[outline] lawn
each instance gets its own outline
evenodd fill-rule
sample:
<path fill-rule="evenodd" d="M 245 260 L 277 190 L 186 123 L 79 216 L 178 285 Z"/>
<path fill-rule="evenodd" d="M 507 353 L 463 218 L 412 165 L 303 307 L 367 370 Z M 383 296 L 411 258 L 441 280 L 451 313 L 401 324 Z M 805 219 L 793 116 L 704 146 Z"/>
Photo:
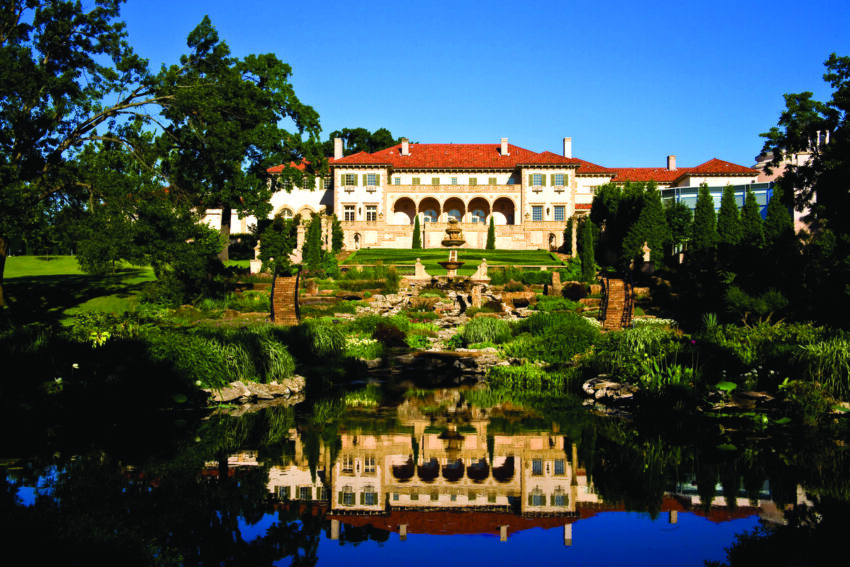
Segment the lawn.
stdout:
<path fill-rule="evenodd" d="M 562 261 L 549 252 L 540 250 L 532 251 L 492 250 L 470 249 L 458 249 L 458 260 L 466 263 L 458 271 L 460 275 L 472 275 L 485 257 L 489 266 L 525 265 L 540 266 L 559 266 L 563 265 Z M 427 272 L 432 275 L 444 275 L 447 271 L 436 263 L 448 259 L 448 249 L 442 249 L 362 249 L 346 259 L 345 264 L 374 264 L 379 261 L 385 265 L 396 264 L 414 264 L 418 257 L 421 261 Z"/>
<path fill-rule="evenodd" d="M 137 302 L 136 295 L 142 284 L 155 279 L 151 268 L 123 266 L 115 275 L 99 276 L 88 275 L 81 272 L 74 256 L 15 256 L 7 259 L 4 277 L 4 291 L 9 307 L 9 315 L 12 320 L 21 323 L 59 321 L 81 311 L 121 312 L 134 310 Z"/>

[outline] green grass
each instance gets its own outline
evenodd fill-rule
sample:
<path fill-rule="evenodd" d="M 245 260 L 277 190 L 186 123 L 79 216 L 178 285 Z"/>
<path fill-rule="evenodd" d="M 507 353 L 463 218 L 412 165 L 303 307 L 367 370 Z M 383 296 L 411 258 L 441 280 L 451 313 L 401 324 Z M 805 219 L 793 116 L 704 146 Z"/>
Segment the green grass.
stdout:
<path fill-rule="evenodd" d="M 458 260 L 466 263 L 458 271 L 459 275 L 472 275 L 482 261 L 485 257 L 489 266 L 523 265 L 548 266 L 562 266 L 562 262 L 549 252 L 543 251 L 481 250 L 477 249 L 458 249 Z M 432 275 L 444 275 L 447 271 L 436 262 L 447 260 L 448 256 L 448 249 L 369 249 L 358 251 L 347 259 L 345 264 L 349 265 L 366 264 L 374 264 L 381 260 L 385 265 L 396 264 L 414 264 L 418 257 L 428 273 Z"/>
<path fill-rule="evenodd" d="M 92 276 L 81 272 L 74 256 L 36 256 L 15 256 L 7 259 L 4 277 L 4 292 L 9 308 L 9 317 L 14 321 L 22 323 L 37 321 L 61 321 L 74 314 L 86 311 L 115 312 L 133 311 L 137 303 L 136 295 L 144 283 L 155 279 L 151 267 L 121 267 L 115 275 L 103 276 Z"/>

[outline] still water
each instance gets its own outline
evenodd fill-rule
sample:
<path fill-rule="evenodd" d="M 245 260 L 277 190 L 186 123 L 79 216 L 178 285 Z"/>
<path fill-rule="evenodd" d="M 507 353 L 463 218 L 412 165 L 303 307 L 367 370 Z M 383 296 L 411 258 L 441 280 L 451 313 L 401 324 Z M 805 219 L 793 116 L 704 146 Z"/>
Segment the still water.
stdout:
<path fill-rule="evenodd" d="M 577 565 L 702 565 L 705 560 L 723 560 L 735 534 L 760 525 L 784 525 L 786 511 L 807 510 L 823 496 L 846 505 L 848 461 L 844 448 L 834 443 L 801 442 L 763 431 L 732 431 L 716 424 L 672 423 L 664 434 L 626 421 L 594 416 L 583 410 L 497 399 L 477 389 L 414 390 L 390 396 L 374 386 L 289 407 L 275 407 L 240 417 L 216 414 L 200 420 L 156 415 L 147 426 L 105 432 L 58 429 L 25 457 L 4 454 L 3 533 L 46 559 L 67 560 L 76 556 L 131 564 L 175 564 L 334 565 L 355 563 L 420 565 L 459 564 L 515 565 L 534 560 Z"/>

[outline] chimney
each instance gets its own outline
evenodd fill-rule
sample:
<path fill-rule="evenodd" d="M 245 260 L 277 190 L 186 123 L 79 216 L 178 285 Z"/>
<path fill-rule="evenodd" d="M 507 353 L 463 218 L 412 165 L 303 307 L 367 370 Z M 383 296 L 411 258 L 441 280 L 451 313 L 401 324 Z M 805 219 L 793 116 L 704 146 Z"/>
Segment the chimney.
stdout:
<path fill-rule="evenodd" d="M 563 156 L 566 158 L 572 158 L 572 141 L 571 137 L 565 137 L 563 140 Z"/>
<path fill-rule="evenodd" d="M 508 138 L 501 138 L 501 150 L 500 155 L 505 156 L 509 156 L 508 149 Z"/>
<path fill-rule="evenodd" d="M 408 156 L 410 155 L 409 148 L 409 142 L 408 138 L 402 138 L 401 144 L 401 155 L 404 156 Z"/>
<path fill-rule="evenodd" d="M 667 167 L 668 171 L 674 171 L 677 169 L 676 164 L 676 156 L 674 155 L 668 155 L 667 158 Z"/>
<path fill-rule="evenodd" d="M 342 138 L 334 138 L 334 159 L 337 160 L 343 158 L 343 142 Z"/>

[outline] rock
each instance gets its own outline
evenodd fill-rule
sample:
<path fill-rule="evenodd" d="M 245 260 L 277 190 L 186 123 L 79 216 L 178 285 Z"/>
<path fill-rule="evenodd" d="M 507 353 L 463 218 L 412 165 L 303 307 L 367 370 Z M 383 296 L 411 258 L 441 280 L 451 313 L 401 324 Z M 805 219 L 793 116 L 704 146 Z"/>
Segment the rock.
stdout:
<path fill-rule="evenodd" d="M 212 395 L 214 401 L 221 403 L 242 402 L 250 400 L 272 400 L 280 398 L 288 398 L 294 393 L 302 392 L 306 386 L 304 377 L 296 375 L 279 383 L 275 382 L 264 384 L 250 382 L 246 383 L 239 381 L 232 383 L 226 387 L 218 390 L 205 390 Z"/>
<path fill-rule="evenodd" d="M 607 376 L 603 375 L 589 380 L 583 384 L 582 389 L 588 396 L 602 403 L 622 403 L 633 399 L 634 395 L 638 390 L 638 387 L 627 383 L 617 382 L 610 380 Z"/>

